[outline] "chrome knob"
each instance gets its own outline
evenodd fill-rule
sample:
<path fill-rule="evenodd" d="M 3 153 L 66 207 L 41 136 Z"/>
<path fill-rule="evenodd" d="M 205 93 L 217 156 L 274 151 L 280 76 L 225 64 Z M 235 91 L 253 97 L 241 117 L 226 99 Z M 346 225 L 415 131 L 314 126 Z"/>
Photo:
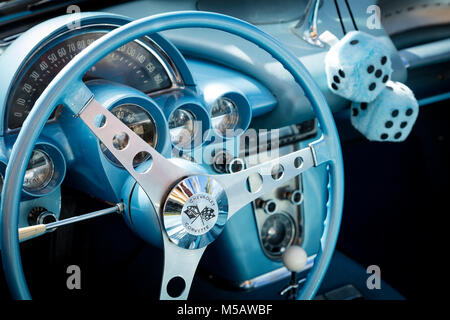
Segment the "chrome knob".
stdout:
<path fill-rule="evenodd" d="M 47 211 L 40 214 L 37 219 L 37 224 L 47 224 L 55 222 L 58 220 L 55 214 L 48 211 Z"/>
<path fill-rule="evenodd" d="M 52 223 L 58 221 L 58 219 L 56 215 L 45 208 L 41 207 L 36 207 L 32 209 L 31 209 L 28 215 L 28 222 L 30 226 L 42 224 L 47 224 Z M 49 230 L 49 231 L 53 231 L 54 229 L 53 230 Z"/>

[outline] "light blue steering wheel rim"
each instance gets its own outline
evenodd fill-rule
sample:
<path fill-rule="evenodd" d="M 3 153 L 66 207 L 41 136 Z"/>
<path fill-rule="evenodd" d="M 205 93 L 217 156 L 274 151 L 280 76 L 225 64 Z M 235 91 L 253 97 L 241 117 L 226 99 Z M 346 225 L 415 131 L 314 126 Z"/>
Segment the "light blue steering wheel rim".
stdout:
<path fill-rule="evenodd" d="M 208 28 L 220 30 L 239 36 L 257 45 L 269 53 L 285 67 L 303 89 L 318 119 L 323 136 L 316 149 L 316 160 L 320 163 L 327 163 L 329 167 L 329 197 L 327 207 L 327 216 L 324 234 L 322 238 L 322 249 L 319 253 L 304 285 L 299 294 L 298 299 L 311 299 L 316 293 L 330 262 L 336 243 L 342 215 L 344 188 L 344 178 L 342 154 L 338 135 L 332 114 L 324 97 L 316 83 L 297 57 L 285 49 L 282 44 L 256 27 L 238 19 L 219 14 L 194 11 L 179 12 L 155 15 L 134 21 L 112 31 L 98 40 L 74 58 L 54 79 L 36 102 L 25 122 L 13 147 L 6 172 L 1 204 L 2 216 L 1 251 L 5 275 L 13 299 L 32 299 L 22 269 L 18 237 L 18 225 L 19 207 L 22 184 L 28 161 L 40 133 L 57 104 L 64 102 L 75 109 L 84 105 L 76 106 L 77 102 L 86 103 L 78 93 L 82 77 L 89 68 L 109 53 L 130 41 L 148 34 L 174 29 L 187 28 Z M 78 92 L 75 97 L 72 92 Z"/>

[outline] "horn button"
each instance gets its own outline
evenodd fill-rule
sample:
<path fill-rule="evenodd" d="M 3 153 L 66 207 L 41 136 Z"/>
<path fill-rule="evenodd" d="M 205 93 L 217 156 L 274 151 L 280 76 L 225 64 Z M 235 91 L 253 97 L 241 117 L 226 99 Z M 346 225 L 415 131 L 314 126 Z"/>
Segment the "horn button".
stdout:
<path fill-rule="evenodd" d="M 173 187 L 168 196 L 163 207 L 163 225 L 169 239 L 178 246 L 187 249 L 199 249 L 209 244 L 217 239 L 225 226 L 228 215 L 228 200 L 225 191 L 215 179 L 209 176 L 198 175 L 188 177 L 182 180 Z"/>

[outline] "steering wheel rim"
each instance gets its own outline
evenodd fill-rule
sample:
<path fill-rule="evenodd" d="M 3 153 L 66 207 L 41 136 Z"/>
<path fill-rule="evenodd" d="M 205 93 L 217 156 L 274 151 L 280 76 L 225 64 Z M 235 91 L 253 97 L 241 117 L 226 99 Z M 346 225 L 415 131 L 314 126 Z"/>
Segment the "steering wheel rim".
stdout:
<path fill-rule="evenodd" d="M 31 299 L 22 266 L 18 238 L 18 222 L 21 188 L 28 161 L 40 133 L 56 105 L 63 102 L 77 114 L 90 98 L 80 85 L 83 74 L 92 66 L 110 52 L 135 39 L 148 34 L 175 29 L 190 28 L 209 28 L 227 32 L 252 42 L 273 56 L 291 74 L 302 89 L 309 100 L 316 115 L 322 132 L 322 137 L 313 143 L 315 166 L 327 163 L 329 170 L 329 196 L 321 249 L 304 285 L 299 294 L 298 299 L 311 299 L 315 294 L 329 265 L 336 243 L 342 215 L 344 187 L 343 161 L 339 138 L 332 114 L 325 99 L 318 86 L 301 62 L 280 43 L 269 35 L 252 25 L 241 20 L 220 14 L 195 11 L 187 11 L 155 15 L 134 21 L 114 30 L 97 40 L 73 59 L 51 82 L 36 102 L 24 124 L 13 147 L 5 175 L 5 186 L 1 200 L 2 220 L 1 251 L 5 275 L 13 299 Z M 74 97 L 73 92 L 77 93 Z"/>

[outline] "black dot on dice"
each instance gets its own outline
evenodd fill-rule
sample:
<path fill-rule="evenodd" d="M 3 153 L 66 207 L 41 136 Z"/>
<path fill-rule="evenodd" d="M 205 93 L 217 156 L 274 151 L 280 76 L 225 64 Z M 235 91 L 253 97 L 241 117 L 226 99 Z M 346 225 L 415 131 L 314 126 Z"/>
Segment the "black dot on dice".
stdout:
<path fill-rule="evenodd" d="M 338 72 L 341 77 L 344 78 L 345 78 L 345 74 L 343 70 L 341 68 Z"/>
<path fill-rule="evenodd" d="M 383 134 L 382 133 L 380 137 L 382 140 L 386 140 L 388 138 L 388 134 L 384 133 Z"/>
<path fill-rule="evenodd" d="M 385 127 L 387 128 L 391 128 L 393 126 L 393 122 L 392 121 L 388 121 L 385 123 Z"/>
<path fill-rule="evenodd" d="M 340 82 L 340 78 L 339 77 L 335 75 L 333 78 L 334 81 L 339 84 Z"/>
<path fill-rule="evenodd" d="M 401 136 L 402 135 L 401 132 L 397 132 L 394 136 L 395 139 L 399 139 Z"/>
<path fill-rule="evenodd" d="M 413 114 L 413 110 L 410 108 L 406 110 L 406 114 L 407 116 L 411 116 Z"/>
<path fill-rule="evenodd" d="M 354 117 L 358 116 L 358 109 L 354 108 L 352 109 L 352 113 Z"/>
<path fill-rule="evenodd" d="M 381 64 L 384 65 L 387 61 L 387 57 L 385 56 L 384 55 L 381 59 Z"/>
<path fill-rule="evenodd" d="M 401 122 L 400 126 L 401 128 L 405 128 L 407 126 L 407 122 L 405 121 L 406 122 Z"/>
<path fill-rule="evenodd" d="M 331 83 L 333 84 L 331 85 L 334 90 L 338 90 L 338 87 L 335 83 Z"/>
<path fill-rule="evenodd" d="M 367 69 L 367 71 L 369 74 L 373 72 L 375 68 L 374 67 L 373 65 L 369 65 Z"/>
<path fill-rule="evenodd" d="M 396 108 L 393 112 L 392 110 L 391 116 L 392 114 L 392 117 L 397 117 L 399 113 L 399 112 Z"/>
<path fill-rule="evenodd" d="M 376 69 L 375 76 L 378 78 L 380 78 L 382 74 L 382 72 L 379 68 L 377 71 Z"/>
<path fill-rule="evenodd" d="M 376 88 L 376 84 L 375 83 L 371 83 L 369 86 L 369 90 L 372 91 Z"/>
<path fill-rule="evenodd" d="M 386 86 L 387 89 L 391 91 L 393 91 L 393 88 L 390 86 Z"/>
<path fill-rule="evenodd" d="M 366 102 L 363 102 L 363 104 L 362 102 L 360 106 L 362 110 L 366 110 L 368 105 Z"/>
<path fill-rule="evenodd" d="M 389 77 L 388 75 L 385 75 L 382 80 L 383 83 L 386 83 L 388 81 Z"/>
<path fill-rule="evenodd" d="M 352 45 L 355 45 L 359 43 L 359 40 L 353 40 L 349 43 Z"/>

